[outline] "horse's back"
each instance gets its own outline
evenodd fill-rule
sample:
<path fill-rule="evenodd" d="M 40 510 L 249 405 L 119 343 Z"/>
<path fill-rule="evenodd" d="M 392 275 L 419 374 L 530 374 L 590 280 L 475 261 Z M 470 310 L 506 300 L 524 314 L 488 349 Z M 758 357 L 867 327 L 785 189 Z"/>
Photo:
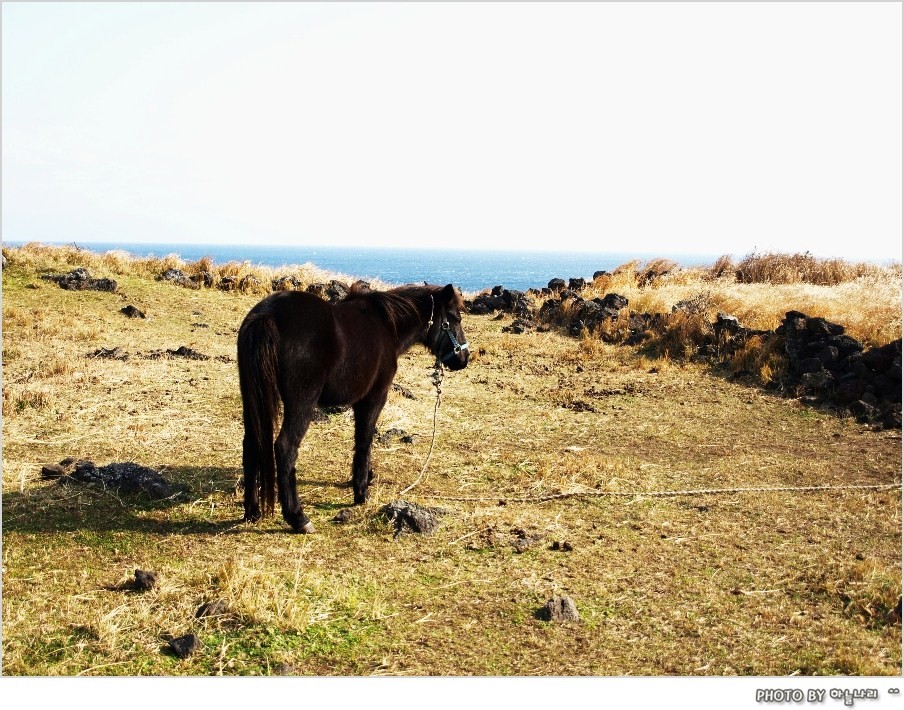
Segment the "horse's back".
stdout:
<path fill-rule="evenodd" d="M 322 380 L 333 363 L 339 355 L 339 345 L 333 306 L 315 295 L 296 291 L 285 291 L 271 294 L 251 309 L 245 319 L 246 323 L 258 318 L 270 318 L 275 324 L 279 339 L 280 360 L 283 365 L 281 369 L 283 377 Z"/>
<path fill-rule="evenodd" d="M 249 311 L 248 316 L 268 316 L 272 317 L 282 333 L 284 328 L 291 329 L 293 324 L 301 323 L 306 325 L 308 330 L 317 323 L 324 323 L 331 320 L 331 305 L 316 295 L 299 291 L 280 291 L 271 294 L 263 299 Z"/>
<path fill-rule="evenodd" d="M 319 404 L 326 406 L 352 404 L 368 394 L 374 386 L 383 383 L 388 388 L 396 369 L 397 355 L 382 316 L 367 298 L 351 298 L 333 305 L 312 294 L 287 291 L 270 294 L 250 311 L 246 319 L 269 318 L 274 322 L 279 336 L 281 389 L 286 392 L 316 391 Z"/>

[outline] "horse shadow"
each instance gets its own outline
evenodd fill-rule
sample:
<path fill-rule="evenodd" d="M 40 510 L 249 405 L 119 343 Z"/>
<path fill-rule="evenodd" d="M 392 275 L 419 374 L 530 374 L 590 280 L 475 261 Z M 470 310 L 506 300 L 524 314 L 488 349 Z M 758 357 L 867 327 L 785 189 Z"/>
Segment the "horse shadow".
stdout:
<path fill-rule="evenodd" d="M 162 499 L 142 493 L 129 493 L 95 484 L 63 479 L 44 481 L 23 491 L 5 492 L 2 498 L 2 533 L 30 534 L 78 532 L 110 533 L 115 532 L 129 532 L 178 535 L 285 534 L 286 529 L 278 513 L 266 521 L 253 524 L 244 522 L 241 494 L 242 469 L 237 467 L 174 467 L 163 470 L 166 478 L 177 492 Z M 349 501 L 310 503 L 311 507 L 330 513 L 348 507 Z M 348 485 L 345 481 L 298 481 L 306 485 L 343 488 Z M 205 513 L 214 504 L 220 511 L 214 516 Z M 223 508 L 235 510 L 223 520 Z"/>

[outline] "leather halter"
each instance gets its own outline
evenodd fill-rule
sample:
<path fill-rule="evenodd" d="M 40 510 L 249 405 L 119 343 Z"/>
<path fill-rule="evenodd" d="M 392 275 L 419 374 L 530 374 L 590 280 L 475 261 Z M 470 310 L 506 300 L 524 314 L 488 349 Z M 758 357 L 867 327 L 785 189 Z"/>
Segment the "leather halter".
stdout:
<path fill-rule="evenodd" d="M 453 349 L 445 357 L 441 358 L 442 362 L 446 362 L 462 352 L 464 350 L 469 350 L 469 343 L 466 341 L 460 344 L 452 331 L 448 320 L 444 320 L 441 327 L 443 332 L 447 335 L 453 345 Z"/>
<path fill-rule="evenodd" d="M 436 357 L 443 362 L 447 362 L 464 351 L 469 350 L 469 342 L 459 343 L 451 329 L 448 319 L 444 317 L 436 343 Z M 440 357 L 439 352 L 439 348 L 443 332 L 447 335 L 454 348 L 444 357 Z M 425 330 L 425 335 L 429 334 L 429 332 L 434 322 L 433 316 L 434 310 L 434 301 L 432 293 L 430 296 L 431 302 L 430 317 Z"/>

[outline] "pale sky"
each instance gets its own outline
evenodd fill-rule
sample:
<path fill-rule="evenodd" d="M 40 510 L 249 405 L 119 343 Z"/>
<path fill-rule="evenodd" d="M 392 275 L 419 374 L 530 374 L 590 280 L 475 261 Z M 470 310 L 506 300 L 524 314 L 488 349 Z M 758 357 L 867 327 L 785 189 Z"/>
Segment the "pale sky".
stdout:
<path fill-rule="evenodd" d="M 2 224 L 4 240 L 152 242 L 475 247 L 715 254 L 775 250 L 864 258 L 902 258 L 902 4 L 898 3 L 600 3 L 554 4 L 2 3 Z"/>

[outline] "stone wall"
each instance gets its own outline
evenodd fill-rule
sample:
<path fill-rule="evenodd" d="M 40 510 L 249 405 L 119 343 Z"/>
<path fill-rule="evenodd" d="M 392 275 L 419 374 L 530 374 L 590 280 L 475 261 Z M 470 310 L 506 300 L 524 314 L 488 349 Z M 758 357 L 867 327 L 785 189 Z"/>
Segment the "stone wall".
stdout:
<path fill-rule="evenodd" d="M 866 350 L 861 342 L 846 334 L 844 326 L 796 311 L 789 311 L 775 331 L 744 328 L 734 316 L 720 313 L 699 342 L 693 343 L 699 359 L 718 364 L 742 348 L 750 338 L 757 336 L 778 347 L 787 360 L 787 368 L 771 385 L 787 396 L 799 397 L 804 404 L 825 406 L 855 417 L 859 421 L 886 428 L 901 428 L 902 373 L 901 368 L 901 339 Z M 552 279 L 546 289 L 525 292 L 511 291 L 498 286 L 466 303 L 471 314 L 509 313 L 515 316 L 514 322 L 502 329 L 508 332 L 521 333 L 531 328 L 549 329 L 550 324 L 562 327 L 569 335 L 577 337 L 583 332 L 599 333 L 602 340 L 637 345 L 665 330 L 678 313 L 701 315 L 693 301 L 676 304 L 671 313 L 639 313 L 628 310 L 628 298 L 612 292 L 601 298 L 583 299 L 572 285 L 579 287 L 577 280 Z M 536 309 L 529 296 L 546 299 Z"/>

